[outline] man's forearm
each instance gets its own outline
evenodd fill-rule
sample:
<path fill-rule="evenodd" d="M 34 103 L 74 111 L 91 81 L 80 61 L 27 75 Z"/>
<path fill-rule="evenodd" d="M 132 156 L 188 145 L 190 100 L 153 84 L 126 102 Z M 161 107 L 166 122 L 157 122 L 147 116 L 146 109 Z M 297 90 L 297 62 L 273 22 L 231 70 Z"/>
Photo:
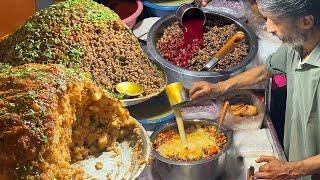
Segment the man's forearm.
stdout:
<path fill-rule="evenodd" d="M 315 174 L 320 174 L 320 155 L 318 155 L 301 161 L 293 162 L 292 163 L 292 172 L 294 175 L 303 176 Z"/>
<path fill-rule="evenodd" d="M 272 75 L 265 69 L 264 65 L 260 65 L 245 72 L 231 78 L 225 81 L 221 82 L 223 84 L 227 86 L 228 86 L 227 92 L 235 89 L 244 88 L 249 86 L 254 85 L 268 79 Z"/>

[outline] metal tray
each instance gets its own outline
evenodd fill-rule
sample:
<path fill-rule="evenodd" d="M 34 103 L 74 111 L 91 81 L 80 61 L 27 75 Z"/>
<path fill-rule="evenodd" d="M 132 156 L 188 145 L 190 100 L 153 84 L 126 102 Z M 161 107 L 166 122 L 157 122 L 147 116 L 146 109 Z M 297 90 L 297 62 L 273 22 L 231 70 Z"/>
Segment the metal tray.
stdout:
<path fill-rule="evenodd" d="M 120 153 L 108 152 L 104 152 L 97 157 L 92 157 L 88 159 L 73 164 L 74 167 L 80 167 L 84 168 L 85 172 L 85 179 L 105 180 L 109 178 L 113 180 L 132 179 L 136 179 L 141 173 L 144 169 L 149 159 L 151 150 L 150 142 L 149 137 L 143 127 L 139 123 L 140 135 L 142 142 L 143 146 L 141 150 L 142 155 L 141 159 L 136 159 L 133 155 L 133 148 L 129 145 L 134 143 L 126 141 L 119 143 L 117 147 Z M 96 170 L 95 166 L 97 162 L 101 162 L 103 164 L 103 168 L 99 170 Z"/>

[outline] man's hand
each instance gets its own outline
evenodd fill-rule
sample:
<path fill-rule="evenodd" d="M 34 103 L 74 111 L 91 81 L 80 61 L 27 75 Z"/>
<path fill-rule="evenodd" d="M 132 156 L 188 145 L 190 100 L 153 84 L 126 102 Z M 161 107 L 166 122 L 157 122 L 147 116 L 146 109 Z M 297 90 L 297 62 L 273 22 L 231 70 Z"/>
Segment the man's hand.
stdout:
<path fill-rule="evenodd" d="M 206 6 L 211 0 L 195 0 L 196 2 L 201 4 L 202 7 Z"/>
<path fill-rule="evenodd" d="M 189 93 L 191 99 L 195 99 L 201 96 L 208 96 L 210 97 L 211 95 L 216 96 L 216 97 L 226 93 L 232 90 L 237 89 L 248 87 L 268 79 L 272 75 L 266 70 L 264 65 L 260 65 L 258 66 L 238 75 L 231 78 L 225 81 L 222 81 L 218 83 L 214 84 L 209 83 L 204 81 L 196 82 L 190 90 Z"/>
<path fill-rule="evenodd" d="M 205 97 L 218 96 L 222 94 L 226 91 L 228 87 L 223 84 L 225 83 L 222 82 L 214 84 L 204 81 L 200 81 L 195 83 L 194 83 L 189 92 L 190 98 L 192 99 L 196 99 L 200 97 Z"/>
<path fill-rule="evenodd" d="M 260 158 L 255 161 L 258 163 L 266 162 L 267 163 L 259 167 L 259 172 L 255 173 L 255 177 L 258 179 L 269 180 L 289 180 L 297 178 L 298 176 L 293 174 L 293 167 L 291 162 L 288 162 L 280 160 L 272 156 L 261 156 Z"/>

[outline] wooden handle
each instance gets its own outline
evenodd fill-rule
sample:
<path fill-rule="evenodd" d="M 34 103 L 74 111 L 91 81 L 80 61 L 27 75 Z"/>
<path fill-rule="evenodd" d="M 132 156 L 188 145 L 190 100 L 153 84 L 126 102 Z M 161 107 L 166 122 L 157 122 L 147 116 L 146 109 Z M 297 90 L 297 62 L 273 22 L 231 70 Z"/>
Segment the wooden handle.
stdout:
<path fill-rule="evenodd" d="M 220 116 L 219 123 L 222 124 L 224 123 L 225 116 L 229 105 L 229 101 L 226 101 L 224 104 L 224 105 L 220 113 Z"/>
<path fill-rule="evenodd" d="M 215 56 L 217 59 L 221 59 L 222 58 L 233 50 L 234 50 L 236 46 L 240 44 L 242 41 L 246 39 L 245 33 L 241 31 L 239 31 L 235 33 L 222 47 L 215 55 Z"/>

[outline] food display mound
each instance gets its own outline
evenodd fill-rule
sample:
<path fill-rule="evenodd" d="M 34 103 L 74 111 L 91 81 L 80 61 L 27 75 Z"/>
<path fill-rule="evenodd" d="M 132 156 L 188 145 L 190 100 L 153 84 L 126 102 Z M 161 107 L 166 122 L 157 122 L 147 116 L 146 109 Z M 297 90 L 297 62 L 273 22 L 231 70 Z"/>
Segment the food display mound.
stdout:
<path fill-rule="evenodd" d="M 14 66 L 30 63 L 34 63 L 47 64 L 51 63 L 64 65 L 68 67 L 80 69 L 86 72 L 87 76 L 93 80 L 96 84 L 108 91 L 119 99 L 129 98 L 116 92 L 115 85 L 121 82 L 128 81 L 137 83 L 143 86 L 143 93 L 138 97 L 143 97 L 159 93 L 162 90 L 166 83 L 165 75 L 159 67 L 149 60 L 143 51 L 137 39 L 126 25 L 121 20 L 118 15 L 108 8 L 91 0 L 67 0 L 67 1 L 53 5 L 46 9 L 39 11 L 14 33 L 0 42 L 0 56 L 1 62 L 9 63 Z"/>
<path fill-rule="evenodd" d="M 74 167 L 70 164 L 106 151 L 112 151 L 117 152 L 116 144 L 126 140 L 131 141 L 136 161 L 142 160 L 142 140 L 138 123 L 135 119 L 130 116 L 128 111 L 121 107 L 121 103 L 117 100 L 108 96 L 103 89 L 98 87 L 82 73 L 72 69 L 68 69 L 61 65 L 49 65 L 31 64 L 14 67 L 0 63 L 0 168 L 0 179 L 84 179 L 85 170 L 80 167 Z"/>
<path fill-rule="evenodd" d="M 172 129 L 165 132 L 162 132 L 158 134 L 154 141 L 153 146 L 160 155 L 168 159 L 178 161 L 195 161 L 204 160 L 208 159 L 219 152 L 225 146 L 227 142 L 227 138 L 223 132 L 217 132 L 216 127 L 208 125 L 196 125 L 189 127 L 185 130 L 187 139 L 187 146 L 182 145 L 178 130 L 174 130 Z"/>
<path fill-rule="evenodd" d="M 215 20 L 207 20 L 207 21 L 204 27 L 204 42 L 200 47 L 197 39 L 186 47 L 184 47 L 184 41 L 183 28 L 178 22 L 174 22 L 170 25 L 164 29 L 163 34 L 157 42 L 156 47 L 161 56 L 167 60 L 178 66 L 191 70 L 196 71 L 200 71 L 204 68 L 205 64 L 209 62 L 213 58 L 215 54 L 227 41 L 230 38 L 237 32 L 237 28 L 235 24 L 226 24 L 219 19 Z M 222 58 L 212 70 L 217 72 L 223 70 L 225 70 L 237 65 L 239 63 L 248 55 L 249 47 L 246 41 L 244 41 L 236 47 L 233 51 Z"/>

